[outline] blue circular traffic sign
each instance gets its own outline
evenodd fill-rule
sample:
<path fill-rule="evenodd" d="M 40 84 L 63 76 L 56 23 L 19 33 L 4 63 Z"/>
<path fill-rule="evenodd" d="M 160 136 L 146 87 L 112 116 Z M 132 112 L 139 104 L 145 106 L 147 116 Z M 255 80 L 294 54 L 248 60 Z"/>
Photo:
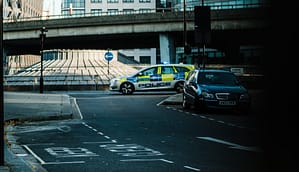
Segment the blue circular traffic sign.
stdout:
<path fill-rule="evenodd" d="M 109 52 L 106 52 L 104 56 L 107 61 L 111 61 L 113 58 L 113 54 L 112 53 L 108 51 Z"/>

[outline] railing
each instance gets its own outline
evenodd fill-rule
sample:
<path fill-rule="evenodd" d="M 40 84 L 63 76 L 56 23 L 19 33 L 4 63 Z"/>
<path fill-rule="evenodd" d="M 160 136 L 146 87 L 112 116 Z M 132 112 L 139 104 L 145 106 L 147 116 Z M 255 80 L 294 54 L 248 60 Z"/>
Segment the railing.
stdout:
<path fill-rule="evenodd" d="M 123 11 L 119 11 L 111 13 L 112 12 L 98 12 L 74 14 L 70 15 L 71 14 L 59 15 L 49 15 L 43 16 L 23 17 L 19 18 L 16 20 L 10 18 L 2 20 L 5 23 L 15 22 L 30 21 L 44 20 L 61 19 L 69 18 L 88 17 L 102 16 L 121 15 L 132 15 L 150 13 L 154 13 L 159 12 L 161 13 L 170 11 L 172 12 L 176 12 L 183 11 L 183 9 L 180 5 L 172 8 L 157 8 L 145 10 L 141 10 Z M 250 8 L 255 8 L 266 7 L 270 5 L 266 3 L 258 3 L 248 4 L 244 3 L 244 4 L 224 5 L 213 5 L 205 4 L 210 6 L 212 11 L 213 10 L 231 9 Z M 185 11 L 194 11 L 194 6 L 187 6 Z"/>

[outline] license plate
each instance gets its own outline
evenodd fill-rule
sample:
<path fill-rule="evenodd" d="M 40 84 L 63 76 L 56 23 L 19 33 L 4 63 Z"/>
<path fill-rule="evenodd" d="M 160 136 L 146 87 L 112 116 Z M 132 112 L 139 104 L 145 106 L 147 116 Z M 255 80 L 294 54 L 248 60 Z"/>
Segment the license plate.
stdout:
<path fill-rule="evenodd" d="M 236 105 L 236 102 L 234 101 L 219 101 L 219 105 L 223 105 L 228 106 Z"/>

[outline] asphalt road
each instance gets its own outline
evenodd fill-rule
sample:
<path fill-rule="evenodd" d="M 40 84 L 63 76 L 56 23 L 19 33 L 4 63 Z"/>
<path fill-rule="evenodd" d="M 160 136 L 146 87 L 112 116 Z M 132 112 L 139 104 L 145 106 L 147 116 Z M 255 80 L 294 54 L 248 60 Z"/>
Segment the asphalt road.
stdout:
<path fill-rule="evenodd" d="M 69 94 L 76 98 L 82 114 L 81 119 L 28 123 L 15 127 L 15 136 L 19 137 L 18 141 L 29 153 L 33 155 L 43 168 L 50 172 L 65 171 L 79 172 L 84 171 L 88 172 L 97 171 L 126 171 L 135 172 L 169 171 L 174 172 L 178 171 L 235 172 L 264 171 L 263 160 L 263 152 L 259 138 L 259 130 L 256 124 L 255 115 L 239 116 L 234 114 L 198 113 L 194 110 L 185 111 L 178 106 L 162 105 L 160 103 L 173 93 L 169 92 L 151 93 L 138 93 L 127 96 L 102 92 L 70 92 Z"/>

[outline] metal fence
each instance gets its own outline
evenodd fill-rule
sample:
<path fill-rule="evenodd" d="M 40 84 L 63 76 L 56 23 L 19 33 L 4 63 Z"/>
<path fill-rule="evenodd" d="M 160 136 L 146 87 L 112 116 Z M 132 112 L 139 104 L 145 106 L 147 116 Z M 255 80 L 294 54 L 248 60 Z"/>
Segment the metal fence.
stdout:
<path fill-rule="evenodd" d="M 170 8 L 158 8 L 143 10 L 120 11 L 111 12 L 107 11 L 105 11 L 88 13 L 72 14 L 73 15 L 68 14 L 62 15 L 51 15 L 41 16 L 25 17 L 21 17 L 16 20 L 8 18 L 3 20 L 4 23 L 14 22 L 29 21 L 43 20 L 62 19 L 68 18 L 89 17 L 101 16 L 122 15 L 132 15 L 148 13 L 155 13 L 160 12 L 158 13 L 168 12 L 172 12 L 183 11 L 184 9 L 180 6 L 176 7 Z M 233 9 L 248 8 L 256 8 L 269 6 L 269 4 L 267 3 L 254 3 L 250 4 L 244 3 L 240 3 L 242 4 L 219 4 L 221 5 L 213 4 L 206 4 L 213 10 Z M 186 11 L 194 11 L 194 6 L 186 6 Z"/>

